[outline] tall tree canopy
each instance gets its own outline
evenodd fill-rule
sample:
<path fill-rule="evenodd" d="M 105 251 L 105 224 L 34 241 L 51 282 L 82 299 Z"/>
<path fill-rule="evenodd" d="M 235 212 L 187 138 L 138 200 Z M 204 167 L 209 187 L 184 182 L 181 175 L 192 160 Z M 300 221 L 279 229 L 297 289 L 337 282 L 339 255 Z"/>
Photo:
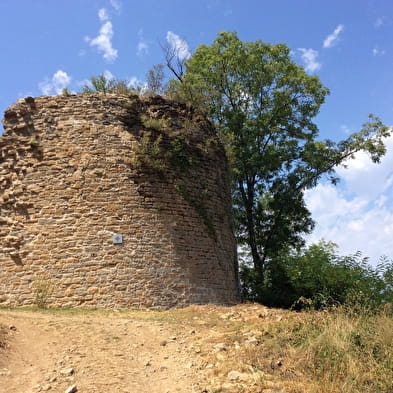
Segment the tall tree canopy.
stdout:
<path fill-rule="evenodd" d="M 289 48 L 284 44 L 272 45 L 260 41 L 242 42 L 234 32 L 220 32 L 211 46 L 201 45 L 187 62 L 185 71 L 181 78 L 170 82 L 169 94 L 205 108 L 212 120 L 217 126 L 227 146 L 233 169 L 233 201 L 239 242 L 248 246 L 258 280 L 263 280 L 266 262 L 271 260 L 284 251 L 302 244 L 304 234 L 312 230 L 314 223 L 304 201 L 304 190 L 314 187 L 323 175 L 327 175 L 335 183 L 334 168 L 360 150 L 369 152 L 372 160 L 377 163 L 386 150 L 382 140 L 390 133 L 377 117 L 371 116 L 360 132 L 351 135 L 347 139 L 337 143 L 329 140 L 318 141 L 318 129 L 314 120 L 329 91 L 322 84 L 318 77 L 308 75 L 303 68 L 292 61 Z"/>

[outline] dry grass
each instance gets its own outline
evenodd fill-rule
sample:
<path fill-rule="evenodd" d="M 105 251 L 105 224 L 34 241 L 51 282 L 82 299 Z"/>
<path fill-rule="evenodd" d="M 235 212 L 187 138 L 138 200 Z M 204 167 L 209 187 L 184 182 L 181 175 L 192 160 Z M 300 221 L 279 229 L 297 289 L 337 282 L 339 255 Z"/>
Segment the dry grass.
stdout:
<path fill-rule="evenodd" d="M 195 326 L 200 333 L 199 346 L 212 382 L 210 391 L 214 393 L 227 392 L 257 393 L 264 392 L 313 393 L 393 393 L 393 317 L 390 309 L 375 315 L 363 313 L 354 314 L 343 308 L 328 312 L 306 312 L 300 313 L 282 310 L 269 309 L 260 305 L 250 304 L 227 308 L 211 306 L 195 306 L 184 309 L 159 312 L 145 312 L 144 318 L 176 323 L 186 326 Z M 230 380 L 231 371 L 241 372 L 238 379 Z"/>
<path fill-rule="evenodd" d="M 393 318 L 387 314 L 373 315 L 351 315 L 342 310 L 327 313 L 323 312 L 294 313 L 275 310 L 265 310 L 266 316 L 250 319 L 229 329 L 220 338 L 227 348 L 226 352 L 210 354 L 209 361 L 214 365 L 212 375 L 215 380 L 215 392 L 233 391 L 250 392 L 262 392 L 266 389 L 270 392 L 307 393 L 393 393 Z M 248 374 L 242 377 L 247 384 L 240 381 L 230 384 L 221 383 L 228 378 L 231 369 Z"/>
<path fill-rule="evenodd" d="M 7 344 L 7 332 L 8 330 L 4 325 L 0 324 L 0 349 L 5 348 Z"/>

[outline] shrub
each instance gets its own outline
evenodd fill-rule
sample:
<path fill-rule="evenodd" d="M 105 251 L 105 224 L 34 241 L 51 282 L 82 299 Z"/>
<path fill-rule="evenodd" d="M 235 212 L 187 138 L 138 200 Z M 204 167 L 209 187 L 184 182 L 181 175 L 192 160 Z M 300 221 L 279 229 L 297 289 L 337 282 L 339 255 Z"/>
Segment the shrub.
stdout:
<path fill-rule="evenodd" d="M 336 246 L 332 243 L 322 242 L 312 245 L 307 249 L 291 254 L 277 257 L 266 264 L 265 282 L 259 284 L 251 273 L 252 269 L 243 264 L 241 268 L 241 277 L 243 284 L 243 293 L 247 299 L 261 302 L 266 305 L 271 306 L 288 308 L 292 307 L 298 310 L 308 308 L 322 309 L 339 305 L 344 305 L 353 311 L 358 310 L 372 312 L 377 311 L 382 305 L 393 301 L 392 273 L 393 269 L 393 262 L 385 260 L 376 267 L 369 266 L 368 259 L 363 257 L 360 252 L 345 257 L 337 255 Z"/>
<path fill-rule="evenodd" d="M 162 134 L 155 138 L 153 136 L 151 132 L 145 132 L 142 137 L 139 144 L 135 150 L 136 156 L 134 163 L 137 169 L 147 168 L 158 172 L 162 172 L 167 168 L 166 163 L 163 157 L 161 145 L 162 141 Z"/>
<path fill-rule="evenodd" d="M 39 308 L 47 308 L 49 303 L 50 298 L 53 294 L 55 287 L 54 281 L 47 276 L 40 276 L 35 279 L 32 285 L 35 305 Z"/>
<path fill-rule="evenodd" d="M 144 116 L 142 116 L 141 119 L 142 125 L 147 128 L 159 131 L 165 129 L 169 126 L 168 125 L 166 120 L 162 118 L 155 118 Z"/>

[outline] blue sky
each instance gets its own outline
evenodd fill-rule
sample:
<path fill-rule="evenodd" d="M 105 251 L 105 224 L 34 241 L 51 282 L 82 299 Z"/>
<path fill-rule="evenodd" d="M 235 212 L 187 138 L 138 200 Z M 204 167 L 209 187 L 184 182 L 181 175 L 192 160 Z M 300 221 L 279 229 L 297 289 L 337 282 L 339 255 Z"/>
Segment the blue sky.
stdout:
<path fill-rule="evenodd" d="M 236 31 L 241 39 L 247 41 L 261 40 L 271 43 L 285 43 L 292 49 L 293 59 L 310 73 L 318 75 L 331 92 L 317 119 L 321 137 L 338 140 L 359 129 L 370 112 L 380 116 L 386 125 L 393 125 L 393 0 L 187 0 L 0 0 L 0 13 L 2 20 L 0 27 L 0 114 L 20 97 L 56 94 L 64 87 L 76 93 L 89 77 L 105 72 L 118 78 L 143 83 L 148 69 L 164 60 L 160 44 L 183 45 L 184 50 L 192 52 L 200 43 L 210 44 L 221 30 Z M 308 204 L 318 225 L 309 241 L 315 241 L 322 237 L 337 242 L 342 253 L 352 253 L 359 249 L 376 261 L 381 254 L 393 257 L 393 140 L 387 140 L 389 152 L 380 166 L 375 166 L 363 155 L 359 154 L 346 171 L 339 169 L 342 180 L 338 188 L 323 183 L 307 193 Z"/>

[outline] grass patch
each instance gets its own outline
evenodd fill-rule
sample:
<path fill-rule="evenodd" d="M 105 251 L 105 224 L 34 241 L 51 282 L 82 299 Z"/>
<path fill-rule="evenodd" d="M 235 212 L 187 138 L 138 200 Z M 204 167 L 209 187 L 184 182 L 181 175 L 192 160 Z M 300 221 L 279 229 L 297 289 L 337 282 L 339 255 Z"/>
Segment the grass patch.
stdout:
<path fill-rule="evenodd" d="M 275 381 L 286 393 L 345 393 L 364 393 L 368 392 L 389 393 L 393 392 L 393 319 L 391 315 L 382 313 L 375 315 L 350 315 L 343 308 L 330 312 L 309 312 L 305 313 L 283 312 L 283 319 L 275 320 L 271 318 L 260 322 L 243 324 L 238 330 L 229 332 L 220 338 L 230 348 L 238 347 L 235 351 L 229 350 L 226 355 L 227 359 L 215 368 L 214 374 L 223 378 L 232 369 L 259 373 L 262 380 L 267 376 Z M 249 388 L 246 392 L 258 392 L 261 385 L 256 383 L 255 388 Z M 214 363 L 215 358 L 208 360 Z"/>

